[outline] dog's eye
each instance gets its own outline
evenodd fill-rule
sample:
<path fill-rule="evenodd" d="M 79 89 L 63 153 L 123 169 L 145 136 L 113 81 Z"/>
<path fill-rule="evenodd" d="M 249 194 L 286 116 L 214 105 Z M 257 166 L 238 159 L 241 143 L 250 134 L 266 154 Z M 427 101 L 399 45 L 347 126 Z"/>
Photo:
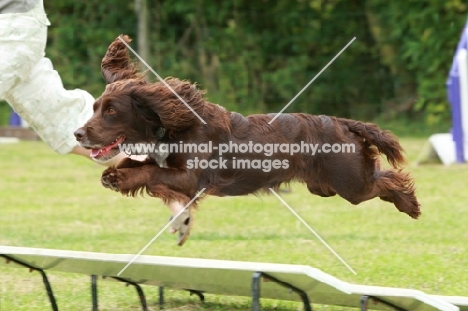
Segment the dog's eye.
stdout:
<path fill-rule="evenodd" d="M 116 113 L 117 112 L 114 108 L 110 107 L 109 107 L 106 112 L 107 114 L 111 114 L 111 115 Z"/>

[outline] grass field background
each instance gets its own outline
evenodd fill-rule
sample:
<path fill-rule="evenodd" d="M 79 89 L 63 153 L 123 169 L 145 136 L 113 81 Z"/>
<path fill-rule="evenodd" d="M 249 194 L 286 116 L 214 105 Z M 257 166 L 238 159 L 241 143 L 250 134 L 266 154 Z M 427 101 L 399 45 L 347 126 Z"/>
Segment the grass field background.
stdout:
<path fill-rule="evenodd" d="M 468 281 L 468 165 L 443 166 L 438 164 L 419 166 L 413 165 L 426 141 L 422 139 L 402 139 L 409 159 L 409 168 L 416 180 L 418 197 L 422 205 L 423 216 L 417 221 L 397 211 L 393 205 L 376 199 L 354 206 L 339 197 L 325 198 L 310 195 L 304 185 L 292 184 L 292 193 L 282 194 L 283 199 L 302 216 L 346 261 L 357 273 L 356 277 L 332 255 L 274 196 L 217 198 L 211 197 L 203 201 L 197 213 L 191 237 L 183 247 L 176 246 L 176 236 L 165 233 L 146 250 L 145 255 L 157 255 L 310 265 L 350 283 L 418 289 L 430 294 L 451 295 L 467 295 Z M 0 145 L 0 245 L 46 248 L 113 253 L 136 253 L 167 223 L 170 213 L 157 198 L 127 198 L 103 188 L 99 183 L 102 167 L 78 156 L 59 156 L 41 142 L 23 142 Z M 39 274 L 23 269 L 0 268 L 0 310 L 49 310 L 50 306 Z M 89 277 L 81 275 L 49 273 L 60 310 L 90 310 Z M 206 303 L 200 303 L 197 297 L 181 291 L 166 291 L 167 310 L 248 310 L 251 302 L 247 298 L 206 295 Z M 133 288 L 112 282 L 99 282 L 100 310 L 140 310 L 139 303 Z M 263 300 L 264 310 L 302 310 L 300 303 Z M 157 310 L 157 287 L 145 286 L 145 290 L 151 310 Z M 344 308 L 314 305 L 315 310 L 344 310 Z"/>

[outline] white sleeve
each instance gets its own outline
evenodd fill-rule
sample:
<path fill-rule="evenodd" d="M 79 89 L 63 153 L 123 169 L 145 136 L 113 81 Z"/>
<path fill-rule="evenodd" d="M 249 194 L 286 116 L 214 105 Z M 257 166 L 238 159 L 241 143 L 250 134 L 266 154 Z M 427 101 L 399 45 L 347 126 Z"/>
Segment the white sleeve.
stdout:
<path fill-rule="evenodd" d="M 50 60 L 43 57 L 33 69 L 29 77 L 26 81 L 15 87 L 12 91 L 8 93 L 6 99 L 14 109 L 35 131 L 50 147 L 59 153 L 64 154 L 69 153 L 78 144 L 74 136 L 74 131 L 83 125 L 91 116 L 93 112 L 93 108 L 94 98 L 87 92 L 79 89 L 69 90 L 64 89 L 61 79 L 57 72 L 53 68 Z"/>

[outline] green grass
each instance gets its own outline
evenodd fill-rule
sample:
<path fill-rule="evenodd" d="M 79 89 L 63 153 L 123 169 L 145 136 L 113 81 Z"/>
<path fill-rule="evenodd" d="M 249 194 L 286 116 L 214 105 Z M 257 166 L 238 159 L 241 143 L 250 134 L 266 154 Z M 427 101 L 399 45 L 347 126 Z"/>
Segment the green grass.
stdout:
<path fill-rule="evenodd" d="M 358 274 L 353 276 L 274 196 L 254 197 L 208 198 L 200 205 L 191 237 L 183 247 L 176 247 L 174 236 L 167 233 L 158 238 L 143 254 L 310 265 L 351 283 L 419 289 L 430 294 L 453 295 L 466 295 L 468 264 L 468 190 L 468 166 L 456 165 L 449 167 L 434 165 L 414 167 L 413 163 L 424 145 L 424 139 L 404 139 L 403 143 L 407 151 L 410 164 L 408 168 L 416 179 L 423 215 L 421 219 L 416 221 L 399 212 L 391 204 L 375 199 L 355 207 L 341 198 L 322 198 L 308 194 L 306 188 L 299 184 L 292 184 L 292 193 L 283 195 L 284 199 L 338 252 Z M 137 253 L 166 223 L 170 213 L 157 198 L 127 198 L 103 188 L 99 181 L 102 167 L 78 156 L 59 156 L 41 142 L 23 142 L 18 144 L 0 145 L 0 245 L 4 245 L 116 253 Z M 0 268 L 0 310 L 48 310 L 49 305 L 40 276 L 25 269 Z M 89 276 L 50 272 L 52 283 L 61 310 L 90 310 Z M 207 295 L 205 304 L 200 303 L 196 297 L 180 291 L 166 291 L 167 310 L 249 310 L 249 298 Z M 112 282 L 99 282 L 100 310 L 139 310 L 139 304 L 133 288 Z M 293 302 L 263 301 L 264 310 L 302 310 L 301 304 Z M 150 309 L 157 310 L 157 287 L 145 286 Z M 343 308 L 314 305 L 315 310 L 343 310 Z"/>
<path fill-rule="evenodd" d="M 9 125 L 10 118 L 12 111 L 11 107 L 5 102 L 1 100 L 0 101 L 0 127 Z"/>

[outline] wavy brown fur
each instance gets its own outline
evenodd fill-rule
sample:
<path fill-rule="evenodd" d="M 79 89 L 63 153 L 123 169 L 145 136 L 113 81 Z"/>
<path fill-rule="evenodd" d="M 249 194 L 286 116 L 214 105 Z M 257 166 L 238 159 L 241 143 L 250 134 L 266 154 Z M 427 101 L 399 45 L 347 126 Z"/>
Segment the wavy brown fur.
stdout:
<path fill-rule="evenodd" d="M 144 191 L 167 202 L 174 200 L 185 203 L 195 196 L 198 190 L 206 188 L 205 194 L 224 196 L 244 195 L 274 188 L 294 180 L 305 183 L 311 193 L 325 197 L 339 195 L 354 205 L 376 197 L 394 203 L 398 210 L 416 219 L 420 214 L 420 206 L 415 195 L 414 183 L 411 177 L 400 169 L 404 162 L 403 149 L 394 135 L 373 124 L 347 119 L 298 113 L 281 115 L 271 124 L 267 124 L 275 115 L 258 114 L 245 117 L 208 102 L 201 91 L 192 83 L 174 78 L 164 80 L 207 124 L 203 124 L 194 113 L 170 91 L 163 82 L 148 83 L 139 75 L 129 58 L 125 46 L 117 38 L 110 46 L 102 65 L 103 74 L 109 84 L 101 97 L 96 100 L 93 117 L 77 132 L 77 139 L 85 146 L 107 145 L 124 134 L 126 143 L 173 143 L 198 144 L 212 142 L 214 147 L 222 143 L 285 144 L 351 144 L 356 147 L 353 153 L 318 153 L 314 155 L 299 153 L 292 155 L 285 153 L 275 153 L 270 157 L 263 154 L 229 152 L 222 157 L 227 160 L 227 169 L 214 169 L 188 168 L 188 161 L 196 158 L 210 160 L 220 158 L 218 150 L 206 153 L 173 153 L 168 156 L 163 167 L 158 154 L 150 154 L 150 158 L 144 162 L 137 162 L 127 158 L 116 167 L 107 169 L 102 176 L 103 184 L 126 195 L 134 196 Z M 236 169 L 232 167 L 234 157 L 252 161 L 257 160 L 263 161 L 272 160 L 287 161 L 288 166 L 266 172 L 260 169 Z M 394 169 L 382 170 L 379 163 L 379 154 L 384 154 Z"/>
<path fill-rule="evenodd" d="M 137 78 L 142 75 L 137 72 L 139 72 L 137 63 L 131 60 L 128 53 L 127 49 L 124 43 L 118 38 L 109 46 L 109 47 L 103 60 L 101 64 L 102 75 L 107 83 L 111 83 L 119 80 L 133 78 Z M 132 41 L 127 35 L 121 35 L 120 38 L 128 44 Z"/>

